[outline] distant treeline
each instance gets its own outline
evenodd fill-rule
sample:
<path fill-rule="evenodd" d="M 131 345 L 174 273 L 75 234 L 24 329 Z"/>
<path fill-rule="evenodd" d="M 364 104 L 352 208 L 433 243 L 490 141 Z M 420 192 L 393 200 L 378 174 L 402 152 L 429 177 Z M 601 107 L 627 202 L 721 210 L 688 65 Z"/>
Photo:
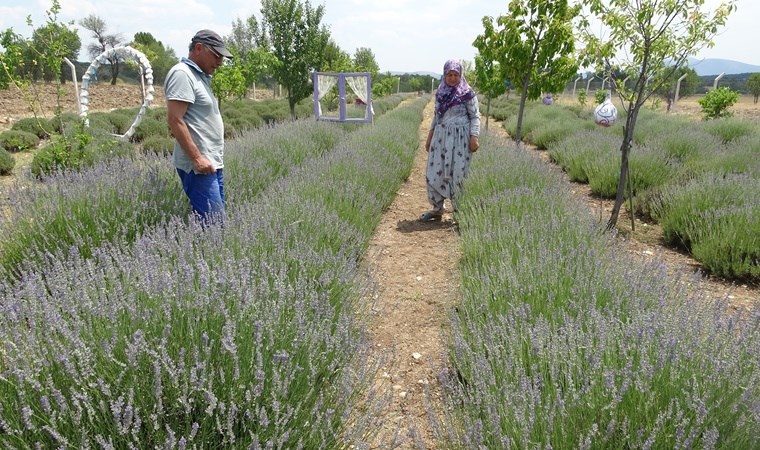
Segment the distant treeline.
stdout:
<path fill-rule="evenodd" d="M 725 74 L 718 82 L 718 87 L 727 87 L 742 94 L 749 94 L 746 84 L 748 79 L 753 73 L 744 73 L 740 74 Z M 700 87 L 697 92 L 697 94 L 704 94 L 708 90 L 713 88 L 716 79 L 719 75 L 710 75 L 706 76 L 700 76 Z"/>

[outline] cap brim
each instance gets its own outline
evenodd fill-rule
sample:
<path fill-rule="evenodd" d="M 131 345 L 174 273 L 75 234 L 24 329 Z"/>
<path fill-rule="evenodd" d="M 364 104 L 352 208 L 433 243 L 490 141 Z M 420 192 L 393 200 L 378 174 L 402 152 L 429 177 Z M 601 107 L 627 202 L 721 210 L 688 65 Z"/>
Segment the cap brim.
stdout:
<path fill-rule="evenodd" d="M 221 47 L 213 46 L 214 50 L 218 52 L 221 55 L 232 60 L 233 56 L 225 47 Z"/>

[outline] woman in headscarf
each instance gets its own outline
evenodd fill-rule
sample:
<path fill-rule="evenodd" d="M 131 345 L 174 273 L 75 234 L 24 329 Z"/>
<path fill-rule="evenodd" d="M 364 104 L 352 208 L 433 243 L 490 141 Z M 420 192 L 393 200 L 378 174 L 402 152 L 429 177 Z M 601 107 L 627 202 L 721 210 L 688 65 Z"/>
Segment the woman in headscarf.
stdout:
<path fill-rule="evenodd" d="M 462 71 L 462 66 L 457 60 L 449 60 L 444 64 L 443 78 L 438 87 L 435 98 L 435 112 L 424 148 L 428 153 L 426 176 L 428 199 L 433 208 L 420 216 L 419 220 L 425 222 L 441 220 L 444 210 L 444 199 L 449 198 L 453 209 L 456 210 L 456 197 L 469 168 L 472 155 L 479 147 L 478 138 L 480 130 L 480 116 L 477 95 L 465 80 Z"/>

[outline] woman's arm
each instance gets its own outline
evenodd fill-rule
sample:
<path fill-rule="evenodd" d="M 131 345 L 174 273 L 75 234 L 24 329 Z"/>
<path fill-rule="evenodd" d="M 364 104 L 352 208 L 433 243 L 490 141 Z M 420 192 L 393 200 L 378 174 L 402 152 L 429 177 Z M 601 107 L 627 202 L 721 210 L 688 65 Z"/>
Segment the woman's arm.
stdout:
<path fill-rule="evenodd" d="M 475 152 L 478 150 L 479 146 L 480 120 L 479 103 L 477 96 L 475 96 L 466 103 L 467 112 L 470 120 L 470 143 L 469 148 L 471 152 Z"/>

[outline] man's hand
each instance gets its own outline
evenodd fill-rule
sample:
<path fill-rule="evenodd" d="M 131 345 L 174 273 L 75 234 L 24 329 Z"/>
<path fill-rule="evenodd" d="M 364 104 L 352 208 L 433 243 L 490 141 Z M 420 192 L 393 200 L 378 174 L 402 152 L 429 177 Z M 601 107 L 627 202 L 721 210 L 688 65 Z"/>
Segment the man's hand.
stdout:
<path fill-rule="evenodd" d="M 210 174 L 215 173 L 216 169 L 209 159 L 202 155 L 199 155 L 199 157 L 193 160 L 193 164 L 194 170 L 197 174 Z"/>

